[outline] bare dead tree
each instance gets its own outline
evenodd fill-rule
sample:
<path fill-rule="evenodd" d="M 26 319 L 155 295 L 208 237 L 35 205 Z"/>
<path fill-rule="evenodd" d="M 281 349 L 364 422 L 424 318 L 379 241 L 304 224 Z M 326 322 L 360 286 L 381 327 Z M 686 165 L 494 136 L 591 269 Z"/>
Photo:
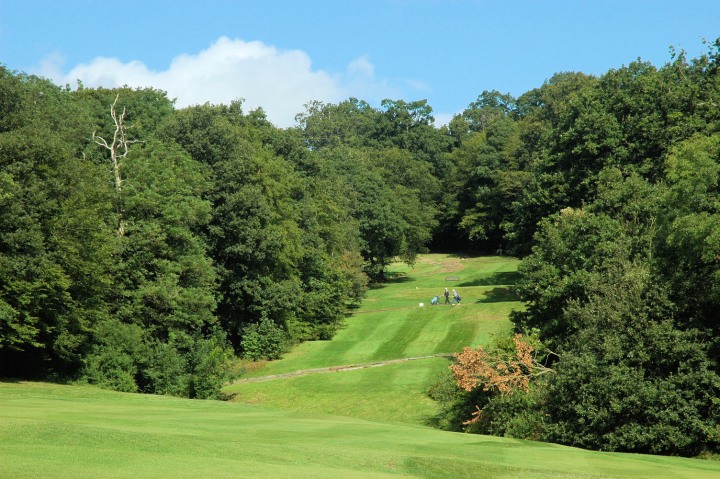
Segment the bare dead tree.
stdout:
<path fill-rule="evenodd" d="M 93 131 L 93 141 L 99 145 L 110 151 L 111 159 L 114 175 L 117 198 L 118 228 L 118 234 L 123 237 L 124 233 L 122 195 L 123 179 L 122 179 L 120 159 L 126 157 L 129 151 L 129 146 L 132 144 L 142 142 L 138 140 L 129 140 L 127 137 L 127 130 L 132 127 L 125 126 L 124 122 L 127 110 L 123 107 L 122 113 L 118 114 L 116 108 L 117 103 L 119 98 L 119 94 L 117 94 L 110 111 L 115 127 L 113 137 L 111 142 L 97 135 L 97 131 Z"/>

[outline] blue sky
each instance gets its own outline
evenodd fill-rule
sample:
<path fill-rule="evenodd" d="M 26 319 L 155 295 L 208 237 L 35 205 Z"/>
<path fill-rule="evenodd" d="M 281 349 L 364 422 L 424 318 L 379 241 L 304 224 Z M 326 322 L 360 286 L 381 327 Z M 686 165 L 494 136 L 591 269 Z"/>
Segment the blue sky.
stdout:
<path fill-rule="evenodd" d="M 556 72 L 577 71 L 598 75 L 640 58 L 659 66 L 670 60 L 669 46 L 686 50 L 691 58 L 707 51 L 701 40 L 713 41 L 720 36 L 720 0 L 339 0 L 265 1 L 217 0 L 191 1 L 0 0 L 0 62 L 10 69 L 45 76 L 62 85 L 81 79 L 86 86 L 150 86 L 164 90 L 182 106 L 199 103 L 225 103 L 244 97 L 246 109 L 262 106 L 276 125 L 288 127 L 310 99 L 336 103 L 353 95 L 377 106 L 383 98 L 411 100 L 428 99 L 440 124 L 475 100 L 482 91 L 494 89 L 517 96 L 540 85 Z"/>

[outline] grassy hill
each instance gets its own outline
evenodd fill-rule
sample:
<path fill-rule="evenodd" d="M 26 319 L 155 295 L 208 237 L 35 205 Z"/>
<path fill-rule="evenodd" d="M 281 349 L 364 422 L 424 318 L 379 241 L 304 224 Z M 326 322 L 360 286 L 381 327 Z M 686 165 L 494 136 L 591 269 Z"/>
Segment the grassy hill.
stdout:
<path fill-rule="evenodd" d="M 435 405 L 427 398 L 426 390 L 448 363 L 443 356 L 404 360 L 454 352 L 466 345 L 486 342 L 492 334 L 509 331 L 508 312 L 519 305 L 508 287 L 513 281 L 517 262 L 506 258 L 463 259 L 450 256 L 426 255 L 413 269 L 397 265 L 390 282 L 369 292 L 368 299 L 333 340 L 302 344 L 281 361 L 250 366 L 243 379 L 259 381 L 237 383 L 227 387 L 235 402 L 204 401 L 111 392 L 88 386 L 64 386 L 40 383 L 0 382 L 0 478 L 136 478 L 149 477 L 276 478 L 546 478 L 676 478 L 701 479 L 720 478 L 720 462 L 626 454 L 599 453 L 550 444 L 438 431 L 422 425 L 435 411 Z M 460 277 L 450 283 L 464 297 L 461 306 L 429 306 L 429 299 L 443 290 L 446 276 Z M 327 371 L 270 380 L 265 376 L 352 365 L 358 368 L 332 372 Z"/>
<path fill-rule="evenodd" d="M 325 412 L 373 420 L 425 424 L 437 411 L 436 404 L 428 398 L 427 391 L 449 364 L 445 357 L 427 357 L 458 352 L 465 346 L 487 343 L 492 335 L 507 333 L 511 327 L 508 316 L 512 309 L 522 307 L 509 287 L 514 282 L 518 261 L 507 257 L 464 258 L 450 255 L 424 255 L 413 268 L 398 263 L 389 270 L 389 281 L 369 292 L 361 307 L 348 320 L 344 328 L 330 341 L 316 341 L 302 344 L 281 360 L 252 366 L 244 377 L 249 378 L 336 366 L 375 364 L 379 362 L 407 358 L 420 358 L 379 367 L 363 368 L 325 374 L 313 374 L 264 382 L 238 383 L 224 389 L 236 401 L 299 411 Z M 457 289 L 463 299 L 459 306 L 444 305 L 444 287 Z M 435 295 L 440 296 L 441 304 L 432 307 L 429 300 Z"/>
<path fill-rule="evenodd" d="M 36 383 L 0 382 L 0 478 L 198 478 L 492 478 L 512 479 L 629 478 L 668 478 L 708 479 L 720 477 L 720 463 L 698 460 L 637 455 L 600 453 L 541 443 L 445 432 L 417 426 L 380 423 L 345 417 L 281 411 L 226 402 L 191 400 L 145 395 L 116 393 L 85 386 L 64 386 Z"/>
<path fill-rule="evenodd" d="M 17 478 L 136 478 L 153 477 L 192 478 L 281 477 L 304 478 L 568 478 L 680 478 L 707 479 L 720 477 L 720 463 L 697 460 L 624 454 L 604 454 L 548 444 L 445 432 L 407 425 L 393 425 L 344 417 L 271 410 L 239 404 L 109 392 L 90 387 L 0 382 L 0 477 Z"/>

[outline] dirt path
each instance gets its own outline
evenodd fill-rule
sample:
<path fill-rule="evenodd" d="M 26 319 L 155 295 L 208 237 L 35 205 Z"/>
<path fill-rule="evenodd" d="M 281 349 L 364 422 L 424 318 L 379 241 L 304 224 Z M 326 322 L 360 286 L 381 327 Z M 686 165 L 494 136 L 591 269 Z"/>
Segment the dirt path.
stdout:
<path fill-rule="evenodd" d="M 382 366 L 409 361 L 441 357 L 451 358 L 453 354 L 435 354 L 433 355 L 421 356 L 380 361 L 369 363 L 327 367 L 301 370 L 271 375 L 236 380 L 229 384 L 238 384 L 260 382 L 315 374 L 346 371 Z"/>

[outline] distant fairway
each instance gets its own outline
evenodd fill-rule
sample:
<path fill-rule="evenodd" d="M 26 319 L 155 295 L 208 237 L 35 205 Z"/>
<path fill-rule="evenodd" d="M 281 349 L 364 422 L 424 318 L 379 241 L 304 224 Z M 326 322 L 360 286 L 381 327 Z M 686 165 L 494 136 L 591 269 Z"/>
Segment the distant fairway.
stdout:
<path fill-rule="evenodd" d="M 587 478 L 709 479 L 720 477 L 720 463 L 700 460 L 593 452 L 555 445 L 441 431 L 409 425 L 393 425 L 344 417 L 276 411 L 239 404 L 109 392 L 90 387 L 64 386 L 36 383 L 0 382 L 0 477 L 7 478 L 287 478 L 418 478 L 556 479 Z"/>
<path fill-rule="evenodd" d="M 399 263 L 390 268 L 389 282 L 369 291 L 361 307 L 347 321 L 346 326 L 330 341 L 318 341 L 301 344 L 284 358 L 248 373 L 246 377 L 263 376 L 325 367 L 375 363 L 381 361 L 454 353 L 466 346 L 487 343 L 493 335 L 507 333 L 512 328 L 508 318 L 510 311 L 522 307 L 509 287 L 515 280 L 518 261 L 507 257 L 462 258 L 450 255 L 423 255 L 412 269 Z M 427 390 L 448 367 L 448 359 L 428 358 L 380 367 L 275 380 L 270 382 L 237 384 L 224 388 L 237 401 L 299 411 L 308 411 L 347 415 L 365 419 L 423 424 L 437 412 L 436 405 L 427 396 Z M 444 287 L 457 289 L 463 299 L 459 306 L 444 305 Z M 440 296 L 440 304 L 432 307 L 429 300 L 435 295 Z"/>

